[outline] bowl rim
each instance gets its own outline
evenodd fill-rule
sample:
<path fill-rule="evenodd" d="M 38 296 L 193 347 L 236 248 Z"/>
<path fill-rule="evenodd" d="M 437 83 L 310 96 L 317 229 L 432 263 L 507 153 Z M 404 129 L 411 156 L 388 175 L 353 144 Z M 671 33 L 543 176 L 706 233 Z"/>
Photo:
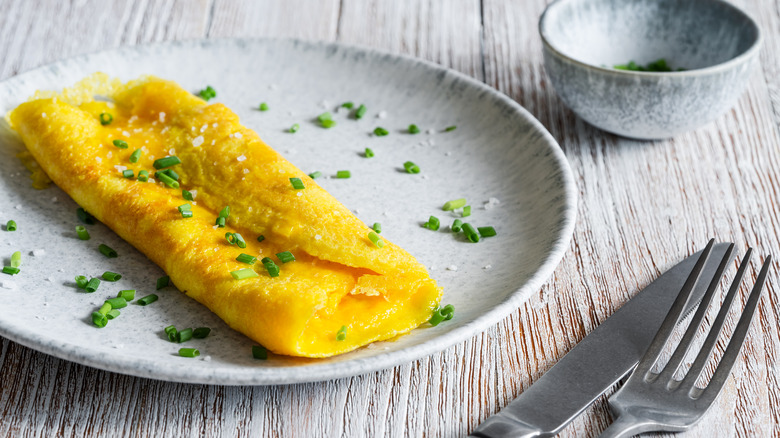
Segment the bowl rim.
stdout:
<path fill-rule="evenodd" d="M 623 70 L 600 66 L 581 61 L 563 53 L 548 40 L 546 27 L 548 12 L 553 9 L 562 7 L 566 4 L 582 0 L 554 0 L 545 9 L 538 20 L 538 30 L 544 47 L 557 56 L 579 66 L 603 72 L 618 75 L 662 78 L 660 77 L 685 77 L 706 75 L 718 73 L 732 68 L 740 64 L 747 62 L 757 54 L 763 42 L 763 32 L 753 17 L 742 9 L 724 0 L 703 0 L 730 9 L 751 24 L 756 33 L 756 37 L 751 46 L 738 55 L 724 62 L 707 67 L 682 71 L 662 72 L 654 72 Z"/>

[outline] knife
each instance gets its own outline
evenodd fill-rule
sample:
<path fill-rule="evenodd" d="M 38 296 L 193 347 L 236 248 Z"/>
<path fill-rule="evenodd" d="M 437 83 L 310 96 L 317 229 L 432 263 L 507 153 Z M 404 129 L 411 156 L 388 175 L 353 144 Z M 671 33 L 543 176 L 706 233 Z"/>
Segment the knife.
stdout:
<path fill-rule="evenodd" d="M 545 374 L 507 406 L 478 426 L 470 436 L 481 438 L 500 438 L 547 437 L 555 435 L 606 391 L 630 373 L 644 354 L 700 255 L 701 251 L 680 262 L 646 287 L 589 334 Z M 714 246 L 699 278 L 713 278 L 721 260 L 729 250 L 729 243 L 721 243 Z M 685 311 L 686 315 L 697 306 L 707 289 L 709 282 L 697 282 Z"/>

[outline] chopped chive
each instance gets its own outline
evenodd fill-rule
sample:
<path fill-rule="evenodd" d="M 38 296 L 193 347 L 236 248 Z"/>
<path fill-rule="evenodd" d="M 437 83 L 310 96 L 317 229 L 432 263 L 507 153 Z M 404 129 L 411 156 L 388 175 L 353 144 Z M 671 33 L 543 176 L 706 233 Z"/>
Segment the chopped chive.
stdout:
<path fill-rule="evenodd" d="M 104 303 L 100 308 L 98 311 L 100 313 L 104 315 L 106 315 L 112 308 L 111 304 L 107 303 Z"/>
<path fill-rule="evenodd" d="M 140 170 L 138 174 L 137 180 L 141 182 L 147 182 L 149 177 L 149 172 L 146 170 Z"/>
<path fill-rule="evenodd" d="M 117 298 L 112 298 L 105 301 L 105 303 L 107 303 L 112 306 L 110 307 L 113 309 L 120 309 L 126 307 L 127 307 L 127 302 L 124 298 L 120 297 L 115 297 Z"/>
<path fill-rule="evenodd" d="M 297 178 L 289 178 L 290 181 L 292 185 L 293 189 L 298 190 L 304 189 L 305 187 L 301 179 L 296 177 Z"/>
<path fill-rule="evenodd" d="M 78 225 L 75 228 L 76 231 L 79 239 L 82 240 L 89 240 L 90 236 L 87 230 L 84 226 Z"/>
<path fill-rule="evenodd" d="M 211 329 L 207 327 L 199 327 L 195 329 L 194 330 L 192 336 L 193 338 L 198 339 L 202 339 L 207 337 L 210 333 Z"/>
<path fill-rule="evenodd" d="M 113 120 L 113 116 L 111 114 L 103 112 L 99 116 L 99 120 L 101 124 L 105 126 L 106 125 L 110 124 Z"/>
<path fill-rule="evenodd" d="M 464 206 L 463 209 L 462 213 L 462 217 L 467 217 L 471 215 L 471 206 Z"/>
<path fill-rule="evenodd" d="M 315 179 L 321 176 L 323 174 L 319 171 L 317 171 L 310 173 L 309 176 L 311 179 Z"/>
<path fill-rule="evenodd" d="M 325 120 L 321 121 L 321 126 L 324 128 L 328 129 L 333 127 L 337 125 L 336 121 L 328 119 L 329 120 Z"/>
<path fill-rule="evenodd" d="M 261 261 L 268 273 L 271 277 L 278 277 L 279 275 L 280 269 L 273 261 L 273 260 L 268 257 L 264 257 Z"/>
<path fill-rule="evenodd" d="M 220 228 L 224 228 L 226 223 L 226 219 L 223 217 L 217 217 L 215 225 L 216 225 Z"/>
<path fill-rule="evenodd" d="M 269 108 L 268 104 L 266 102 L 262 102 L 259 106 L 259 110 L 262 111 L 267 111 Z"/>
<path fill-rule="evenodd" d="M 376 136 L 385 136 L 389 134 L 389 131 L 381 127 L 376 127 L 373 132 Z"/>
<path fill-rule="evenodd" d="M 351 172 L 348 170 L 339 170 L 341 171 L 337 171 L 336 178 L 346 179 L 351 177 Z"/>
<path fill-rule="evenodd" d="M 340 106 L 348 109 L 352 109 L 354 107 L 354 103 L 352 102 L 345 102 Z"/>
<path fill-rule="evenodd" d="M 127 142 L 123 140 L 119 139 L 116 139 L 112 142 L 115 147 L 122 149 L 127 149 L 129 146 Z"/>
<path fill-rule="evenodd" d="M 84 224 L 91 225 L 95 224 L 95 218 L 83 208 L 79 207 L 77 210 L 77 215 L 80 221 L 84 223 Z"/>
<path fill-rule="evenodd" d="M 114 272 L 107 271 L 102 274 L 102 278 L 107 281 L 112 282 L 118 281 L 118 280 L 122 278 L 122 275 Z"/>
<path fill-rule="evenodd" d="M 431 230 L 435 231 L 439 229 L 440 227 L 440 221 L 437 217 L 433 216 L 430 216 L 429 219 L 423 226 L 424 227 Z"/>
<path fill-rule="evenodd" d="M 283 252 L 277 253 L 276 255 L 282 263 L 286 263 L 291 262 L 296 260 L 293 254 L 289 251 L 285 251 Z"/>
<path fill-rule="evenodd" d="M 371 231 L 368 233 L 368 237 L 371 242 L 378 247 L 381 248 L 385 245 L 384 241 L 381 239 L 375 231 Z"/>
<path fill-rule="evenodd" d="M 449 304 L 441 308 L 438 305 L 434 310 L 432 316 L 429 321 L 432 326 L 436 326 L 443 321 L 452 319 L 454 316 L 454 305 Z"/>
<path fill-rule="evenodd" d="M 213 98 L 215 98 L 217 94 L 213 87 L 209 85 L 204 89 L 201 90 L 196 94 L 203 99 L 203 100 L 208 101 Z"/>
<path fill-rule="evenodd" d="M 136 303 L 142 306 L 145 306 L 154 302 L 158 300 L 158 296 L 155 294 L 150 294 L 137 300 Z"/>
<path fill-rule="evenodd" d="M 442 210 L 447 211 L 451 211 L 462 207 L 466 205 L 466 200 L 465 198 L 461 198 L 459 199 L 451 200 L 444 203 Z"/>
<path fill-rule="evenodd" d="M 79 275 L 75 277 L 76 284 L 78 288 L 84 289 L 88 283 L 88 281 L 87 277 L 82 275 Z"/>
<path fill-rule="evenodd" d="M 253 264 L 256 262 L 257 258 L 248 254 L 242 253 L 235 259 L 239 262 L 249 264 Z"/>
<path fill-rule="evenodd" d="M 420 173 L 420 168 L 414 163 L 410 161 L 408 161 L 404 163 L 404 167 L 407 173 L 416 174 Z"/>
<path fill-rule="evenodd" d="M 261 235 L 257 237 L 257 241 L 260 242 L 264 241 L 265 240 L 265 236 L 263 235 Z"/>
<path fill-rule="evenodd" d="M 258 277 L 258 274 L 251 268 L 245 268 L 229 272 L 233 278 L 237 280 L 240 280 L 254 277 Z"/>
<path fill-rule="evenodd" d="M 453 223 L 450 228 L 451 228 L 451 231 L 457 233 L 461 231 L 462 225 L 463 224 L 461 220 L 457 219 L 455 219 Z"/>
<path fill-rule="evenodd" d="M 136 290 L 122 290 L 118 293 L 117 297 L 121 297 L 122 298 L 127 302 L 128 302 L 133 300 L 135 295 Z"/>
<path fill-rule="evenodd" d="M 455 130 L 456 128 L 457 130 L 457 126 L 453 125 L 445 128 L 445 132 L 450 132 Z"/>
<path fill-rule="evenodd" d="M 225 234 L 225 237 L 229 244 L 233 245 L 234 244 L 238 246 L 240 248 L 246 248 L 246 243 L 242 236 L 238 233 L 231 233 L 229 232 Z"/>
<path fill-rule="evenodd" d="M 373 150 L 369 148 L 365 148 L 364 156 L 367 158 L 370 158 L 375 156 L 375 155 Z"/>
<path fill-rule="evenodd" d="M 176 156 L 167 156 L 162 158 L 156 159 L 153 163 L 154 168 L 159 170 L 176 165 L 181 164 L 181 160 Z"/>
<path fill-rule="evenodd" d="M 119 310 L 113 309 L 106 313 L 107 320 L 111 320 L 116 318 L 121 315 L 120 314 Z"/>
<path fill-rule="evenodd" d="M 225 218 L 229 217 L 230 209 L 230 207 L 229 206 L 225 206 L 219 213 L 219 217 L 221 217 Z"/>
<path fill-rule="evenodd" d="M 159 174 L 164 174 L 176 181 L 178 181 L 179 177 L 178 173 L 177 173 L 172 169 L 168 168 L 155 172 L 155 177 Z"/>
<path fill-rule="evenodd" d="M 170 342 L 176 342 L 176 336 L 178 333 L 178 331 L 173 324 L 169 326 L 165 327 L 164 331 L 166 334 Z"/>
<path fill-rule="evenodd" d="M 191 192 L 187 191 L 186 189 L 182 189 L 182 195 L 183 199 L 190 201 L 193 201 L 194 199 L 194 198 Z"/>
<path fill-rule="evenodd" d="M 96 312 L 92 312 L 91 318 L 94 325 L 100 328 L 105 327 L 107 323 L 108 319 L 105 315 L 99 312 L 95 311 Z"/>
<path fill-rule="evenodd" d="M 322 122 L 321 123 L 327 120 L 332 120 L 332 115 L 330 112 L 326 112 L 317 116 L 318 121 Z"/>
<path fill-rule="evenodd" d="M 167 186 L 170 188 L 178 188 L 181 186 L 180 185 L 175 179 L 171 178 L 168 174 L 160 172 L 156 172 L 155 177 L 157 178 Z"/>
<path fill-rule="evenodd" d="M 346 338 L 347 327 L 346 326 L 342 326 L 337 333 L 336 338 L 337 341 L 344 341 Z"/>
<path fill-rule="evenodd" d="M 10 260 L 11 262 L 11 267 L 15 268 L 19 268 L 20 267 L 22 263 L 21 258 L 21 252 L 19 251 L 15 251 L 12 255 Z"/>
<path fill-rule="evenodd" d="M 380 234 L 382 230 L 381 224 L 377 222 L 373 224 L 372 229 L 378 234 Z"/>
<path fill-rule="evenodd" d="M 177 207 L 177 208 L 180 213 L 186 211 L 191 211 L 192 207 L 192 205 L 188 203 L 186 203 Z"/>
<path fill-rule="evenodd" d="M 133 178 L 134 174 L 133 170 L 129 169 L 127 169 L 123 171 L 122 174 L 124 178 Z"/>
<path fill-rule="evenodd" d="M 156 284 L 156 290 L 159 290 L 165 287 L 169 286 L 170 282 L 170 276 L 169 278 L 168 274 L 157 279 Z"/>
<path fill-rule="evenodd" d="M 84 289 L 88 292 L 91 293 L 95 292 L 99 287 L 100 283 L 100 278 L 96 278 L 92 277 L 87 283 Z"/>
<path fill-rule="evenodd" d="M 17 229 L 17 223 L 13 220 L 9 220 L 6 224 L 6 231 L 16 231 Z"/>
<path fill-rule="evenodd" d="M 420 130 L 418 126 L 414 124 L 410 124 L 408 128 L 409 133 L 412 134 L 416 134 L 420 132 Z"/>
<path fill-rule="evenodd" d="M 6 274 L 13 275 L 17 274 L 21 271 L 19 270 L 21 269 L 10 266 L 4 266 L 2 270 L 2 272 Z"/>
<path fill-rule="evenodd" d="M 256 346 L 252 346 L 252 354 L 253 358 L 261 360 L 267 360 L 268 356 L 268 352 L 266 348 L 262 346 L 258 345 L 254 345 Z"/>
<path fill-rule="evenodd" d="M 478 227 L 477 229 L 481 237 L 489 237 L 496 236 L 497 234 L 493 226 L 487 226 L 485 227 Z"/>
<path fill-rule="evenodd" d="M 476 230 L 473 227 L 473 226 L 468 223 L 464 223 L 462 227 L 462 229 L 467 239 L 473 243 L 477 243 L 480 239 L 480 237 Z"/>
<path fill-rule="evenodd" d="M 181 343 L 185 342 L 189 340 L 193 337 L 193 331 L 191 328 L 187 328 L 176 333 L 176 341 L 177 343 Z"/>
<path fill-rule="evenodd" d="M 365 114 L 367 110 L 368 109 L 364 106 L 366 105 L 361 104 L 357 109 L 355 113 L 355 119 L 361 119 Z"/>
<path fill-rule="evenodd" d="M 288 131 L 291 133 L 296 133 L 300 128 L 300 126 L 297 122 L 290 127 Z"/>
<path fill-rule="evenodd" d="M 137 149 L 130 155 L 129 160 L 132 163 L 137 163 L 142 154 L 142 150 L 141 149 Z"/>
<path fill-rule="evenodd" d="M 114 258 L 118 257 L 118 255 L 116 251 L 108 246 L 104 244 L 100 244 L 99 247 L 99 251 L 104 255 L 109 258 Z"/>
<path fill-rule="evenodd" d="M 180 349 L 179 350 L 179 356 L 184 357 L 193 358 L 199 356 L 200 354 L 199 350 L 194 348 L 182 348 Z"/>

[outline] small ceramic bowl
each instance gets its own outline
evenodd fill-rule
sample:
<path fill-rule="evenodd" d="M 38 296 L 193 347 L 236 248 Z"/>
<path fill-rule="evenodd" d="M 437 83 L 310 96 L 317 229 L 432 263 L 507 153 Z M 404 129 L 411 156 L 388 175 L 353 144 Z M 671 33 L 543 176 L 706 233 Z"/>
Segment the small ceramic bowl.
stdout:
<path fill-rule="evenodd" d="M 762 36 L 757 25 L 745 12 L 722 0 L 559 0 L 549 5 L 540 19 L 539 28 L 543 43 L 545 68 L 556 90 L 566 105 L 584 120 L 597 127 L 622 136 L 641 139 L 661 139 L 690 130 L 715 118 L 731 107 L 747 85 L 750 70 L 756 63 Z M 625 71 L 613 68 L 633 61 L 639 65 L 645 65 L 663 59 L 675 70 L 670 72 Z"/>

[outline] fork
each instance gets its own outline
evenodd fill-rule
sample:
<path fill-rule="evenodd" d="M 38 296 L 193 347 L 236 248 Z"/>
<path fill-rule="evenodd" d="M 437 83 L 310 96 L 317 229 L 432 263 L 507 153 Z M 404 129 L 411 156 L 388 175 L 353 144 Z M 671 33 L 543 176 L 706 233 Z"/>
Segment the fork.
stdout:
<path fill-rule="evenodd" d="M 739 354 L 760 297 L 771 261 L 771 255 L 767 256 L 729 343 L 708 385 L 702 389 L 695 386 L 705 367 L 712 352 L 750 260 L 752 248 L 748 249 L 739 267 L 717 316 L 691 368 L 681 380 L 675 380 L 674 376 L 692 345 L 693 340 L 713 297 L 724 271 L 731 260 L 734 244 L 730 245 L 719 265 L 691 322 L 668 362 L 658 374 L 652 371 L 681 316 L 715 241 L 710 239 L 647 351 L 624 386 L 608 400 L 610 407 L 617 418 L 603 433 L 600 437 L 623 437 L 651 431 L 663 431 L 678 432 L 686 430 L 698 422 L 720 393 Z"/>

